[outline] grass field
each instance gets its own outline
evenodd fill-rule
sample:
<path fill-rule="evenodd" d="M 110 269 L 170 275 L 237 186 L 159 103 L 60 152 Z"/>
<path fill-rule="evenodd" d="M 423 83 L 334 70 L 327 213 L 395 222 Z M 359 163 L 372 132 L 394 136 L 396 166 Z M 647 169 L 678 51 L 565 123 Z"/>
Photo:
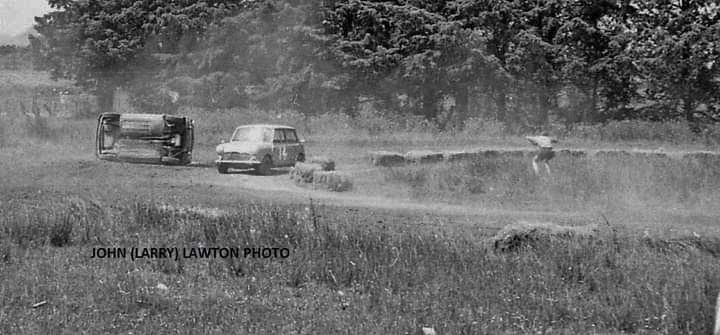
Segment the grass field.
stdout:
<path fill-rule="evenodd" d="M 214 146 L 230 134 L 234 125 L 252 122 L 288 123 L 297 126 L 306 137 L 309 153 L 330 156 L 356 180 L 352 195 L 387 202 L 412 202 L 428 210 L 393 209 L 312 201 L 306 197 L 238 188 L 236 180 L 262 178 L 242 173 L 221 178 L 212 169 L 137 165 L 97 161 L 93 156 L 95 119 L 59 119 L 44 123 L 29 122 L 11 110 L 0 116 L 0 323 L 0 334 L 86 333 L 417 334 L 421 327 L 432 327 L 440 334 L 622 334 L 709 334 L 712 328 L 713 305 L 720 289 L 720 216 L 714 204 L 719 200 L 717 162 L 640 159 L 559 158 L 553 161 L 554 176 L 540 179 L 533 176 L 527 161 L 517 158 L 388 168 L 372 168 L 365 157 L 368 150 L 450 149 L 483 146 L 527 146 L 522 136 L 502 135 L 490 122 L 459 132 L 440 132 L 418 121 L 383 120 L 369 112 L 356 119 L 323 115 L 307 118 L 292 113 L 272 114 L 186 110 L 198 124 L 195 158 L 204 162 L 214 159 Z M 595 129 L 577 129 L 563 136 L 566 147 L 616 148 L 715 149 L 712 132 L 697 136 L 679 124 L 618 123 Z M 288 247 L 290 257 L 273 259 L 92 259 L 93 248 L 190 247 Z M 531 241 L 514 252 L 497 252 L 487 241 L 502 225 L 530 217 L 541 210 L 551 211 L 544 219 L 570 225 L 600 224 L 604 230 L 592 239 L 554 238 Z M 468 210 L 462 217 L 433 210 L 444 203 Z M 573 212 L 594 213 L 594 219 L 564 214 Z M 492 215 L 476 214 L 483 209 L 498 211 Z M 263 180 L 287 180 L 285 174 Z"/>
<path fill-rule="evenodd" d="M 55 199 L 50 203 L 12 201 L 2 205 L 2 247 L 0 251 L 3 307 L 0 311 L 2 333 L 177 333 L 394 333 L 415 333 L 420 326 L 432 326 L 442 334 L 511 333 L 710 333 L 715 292 L 720 288 L 720 240 L 693 238 L 675 245 L 649 239 L 608 235 L 592 241 L 553 240 L 509 253 L 493 253 L 484 246 L 481 239 L 406 231 L 348 218 L 345 212 L 311 207 L 264 205 L 237 205 L 229 215 L 210 217 L 164 209 L 160 204 L 136 200 L 110 205 L 85 201 L 80 198 Z M 168 260 L 90 259 L 93 247 L 284 247 L 291 249 L 290 257 L 283 259 L 210 259 Z M 32 304 L 47 300 L 47 305 L 33 309 Z"/>

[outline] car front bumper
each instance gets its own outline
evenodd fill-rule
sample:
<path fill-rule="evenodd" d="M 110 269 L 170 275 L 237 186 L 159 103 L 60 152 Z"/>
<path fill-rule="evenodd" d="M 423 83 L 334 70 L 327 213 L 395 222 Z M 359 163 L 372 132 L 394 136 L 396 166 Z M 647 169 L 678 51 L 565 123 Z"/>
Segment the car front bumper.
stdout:
<path fill-rule="evenodd" d="M 230 168 L 242 169 L 249 168 L 253 168 L 261 164 L 261 162 L 256 160 L 225 160 L 219 159 L 214 162 L 218 166 L 224 166 Z"/>

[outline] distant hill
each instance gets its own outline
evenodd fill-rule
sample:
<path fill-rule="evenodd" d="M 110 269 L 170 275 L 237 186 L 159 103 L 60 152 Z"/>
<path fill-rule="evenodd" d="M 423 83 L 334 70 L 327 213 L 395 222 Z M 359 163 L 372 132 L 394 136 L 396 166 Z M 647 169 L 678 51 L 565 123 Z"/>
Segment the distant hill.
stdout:
<path fill-rule="evenodd" d="M 30 28 L 25 31 L 21 33 L 15 35 L 1 34 L 0 32 L 0 45 L 12 45 L 25 46 L 29 45 L 28 34 L 33 34 L 34 35 L 38 33 L 32 28 Z"/>

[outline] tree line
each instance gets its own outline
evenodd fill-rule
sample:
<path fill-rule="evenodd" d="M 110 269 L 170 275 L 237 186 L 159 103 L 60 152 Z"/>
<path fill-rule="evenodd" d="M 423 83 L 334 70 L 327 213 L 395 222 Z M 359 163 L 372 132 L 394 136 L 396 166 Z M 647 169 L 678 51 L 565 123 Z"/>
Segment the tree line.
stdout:
<path fill-rule="evenodd" d="M 248 106 L 265 109 L 293 109 L 308 114 L 330 112 L 355 114 L 360 105 L 370 103 L 384 113 L 417 114 L 444 127 L 460 125 L 469 117 L 493 118 L 511 127 L 540 127 L 552 122 L 563 122 L 567 125 L 623 119 L 684 119 L 694 124 L 717 121 L 720 116 L 720 8 L 718 1 L 667 0 L 526 0 L 504 1 L 478 0 L 404 0 L 384 1 L 362 0 L 169 0 L 90 0 L 84 1 L 48 0 L 54 11 L 35 19 L 39 36 L 30 39 L 36 66 L 96 92 L 101 106 L 109 106 L 115 88 L 121 87 L 133 92 L 134 102 L 143 109 L 164 110 L 180 104 L 217 108 Z M 180 99 L 172 99 L 168 92 L 176 92 Z"/>

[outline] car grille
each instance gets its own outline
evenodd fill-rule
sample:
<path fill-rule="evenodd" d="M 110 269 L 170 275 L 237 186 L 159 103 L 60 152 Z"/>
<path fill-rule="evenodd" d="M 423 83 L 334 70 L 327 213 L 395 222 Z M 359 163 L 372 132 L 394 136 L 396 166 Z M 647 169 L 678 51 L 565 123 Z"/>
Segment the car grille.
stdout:
<path fill-rule="evenodd" d="M 250 154 L 244 153 L 226 153 L 222 155 L 223 160 L 229 160 L 234 161 L 232 160 L 243 161 L 250 160 L 251 156 Z"/>

